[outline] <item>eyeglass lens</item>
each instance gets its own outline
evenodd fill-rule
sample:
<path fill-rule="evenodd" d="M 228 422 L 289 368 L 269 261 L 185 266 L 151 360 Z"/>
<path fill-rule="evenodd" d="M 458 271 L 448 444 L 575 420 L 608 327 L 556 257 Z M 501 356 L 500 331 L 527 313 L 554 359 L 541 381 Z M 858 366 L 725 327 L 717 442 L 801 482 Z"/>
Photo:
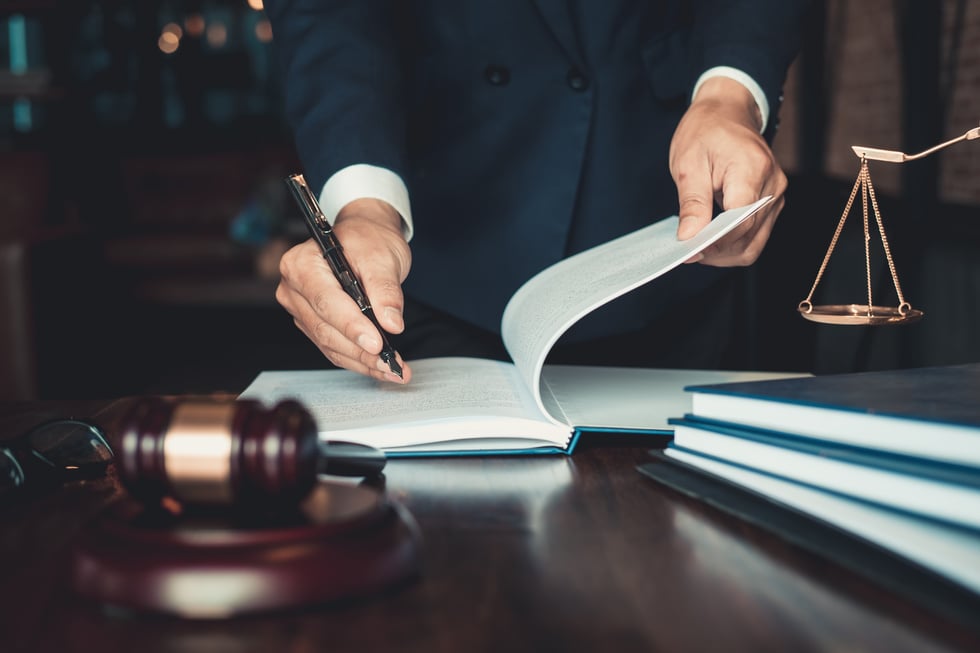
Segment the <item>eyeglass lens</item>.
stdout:
<path fill-rule="evenodd" d="M 35 427 L 23 436 L 5 446 L 0 442 L 0 491 L 15 490 L 36 480 L 57 480 L 64 481 L 95 478 L 103 474 L 114 455 L 99 427 L 79 420 L 65 419 L 48 422 Z"/>
<path fill-rule="evenodd" d="M 67 470 L 92 465 L 103 465 L 111 461 L 113 454 L 101 431 L 92 424 L 73 420 L 58 420 L 35 427 L 28 435 L 28 443 L 37 456 L 53 466 Z"/>

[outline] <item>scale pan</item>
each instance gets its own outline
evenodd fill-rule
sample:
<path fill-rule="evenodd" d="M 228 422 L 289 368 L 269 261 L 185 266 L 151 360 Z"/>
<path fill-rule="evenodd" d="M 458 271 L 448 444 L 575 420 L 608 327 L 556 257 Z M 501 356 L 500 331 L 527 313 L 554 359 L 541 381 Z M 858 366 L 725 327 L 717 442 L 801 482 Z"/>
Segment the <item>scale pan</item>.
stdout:
<path fill-rule="evenodd" d="M 832 305 L 800 306 L 799 311 L 804 318 L 819 323 L 846 325 L 886 325 L 916 322 L 924 315 L 921 310 L 909 308 L 901 309 L 897 307 L 871 306 L 869 310 L 868 304 L 840 304 Z"/>

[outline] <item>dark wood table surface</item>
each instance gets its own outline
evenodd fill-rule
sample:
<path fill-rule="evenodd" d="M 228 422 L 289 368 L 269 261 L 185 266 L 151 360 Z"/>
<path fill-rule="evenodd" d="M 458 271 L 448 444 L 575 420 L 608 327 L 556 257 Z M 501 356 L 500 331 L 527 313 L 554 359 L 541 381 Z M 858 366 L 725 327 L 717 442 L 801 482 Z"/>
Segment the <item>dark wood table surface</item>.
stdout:
<path fill-rule="evenodd" d="M 80 599 L 72 591 L 66 570 L 67 554 L 79 529 L 122 491 L 114 478 L 72 484 L 52 493 L 0 506 L 0 651 L 272 652 L 287 651 L 883 651 L 980 650 L 979 632 L 941 617 L 833 563 L 644 477 L 635 468 L 648 459 L 648 447 L 590 447 L 569 456 L 392 460 L 386 471 L 387 493 L 412 513 L 422 533 L 422 573 L 416 581 L 370 599 L 237 619 L 207 621 L 114 614 Z M 109 425 L 128 400 L 0 404 L 0 438 L 7 438 L 49 417 L 90 416 Z"/>

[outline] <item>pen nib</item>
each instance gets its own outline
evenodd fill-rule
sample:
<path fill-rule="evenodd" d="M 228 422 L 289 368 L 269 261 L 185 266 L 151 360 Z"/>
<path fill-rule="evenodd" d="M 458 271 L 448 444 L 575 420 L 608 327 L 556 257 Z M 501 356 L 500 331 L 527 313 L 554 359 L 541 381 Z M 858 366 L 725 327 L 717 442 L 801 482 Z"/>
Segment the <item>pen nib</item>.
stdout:
<path fill-rule="evenodd" d="M 388 365 L 392 373 L 393 373 L 403 380 L 403 371 L 401 367 L 398 363 L 394 354 L 387 352 L 382 352 L 381 355 L 382 360 Z"/>

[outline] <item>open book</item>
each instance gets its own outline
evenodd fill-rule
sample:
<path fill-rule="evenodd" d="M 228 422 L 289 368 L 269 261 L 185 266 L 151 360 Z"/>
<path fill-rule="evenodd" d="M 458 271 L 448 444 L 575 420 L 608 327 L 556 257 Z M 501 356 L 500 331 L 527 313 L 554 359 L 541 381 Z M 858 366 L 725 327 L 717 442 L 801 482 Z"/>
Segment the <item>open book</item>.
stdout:
<path fill-rule="evenodd" d="M 369 444 L 385 450 L 390 455 L 467 453 L 572 452 L 581 431 L 671 432 L 667 419 L 687 413 L 690 399 L 683 389 L 686 385 L 772 378 L 780 374 L 699 370 L 665 370 L 544 365 L 549 352 L 561 335 L 586 314 L 671 270 L 716 241 L 771 200 L 767 197 L 749 206 L 722 213 L 692 239 L 678 242 L 676 215 L 556 263 L 528 280 L 511 298 L 502 318 L 502 337 L 513 362 L 448 357 L 412 361 L 413 379 L 408 385 L 385 384 L 346 370 L 262 371 L 239 397 L 270 403 L 292 397 L 307 406 L 317 421 L 323 438 Z"/>

